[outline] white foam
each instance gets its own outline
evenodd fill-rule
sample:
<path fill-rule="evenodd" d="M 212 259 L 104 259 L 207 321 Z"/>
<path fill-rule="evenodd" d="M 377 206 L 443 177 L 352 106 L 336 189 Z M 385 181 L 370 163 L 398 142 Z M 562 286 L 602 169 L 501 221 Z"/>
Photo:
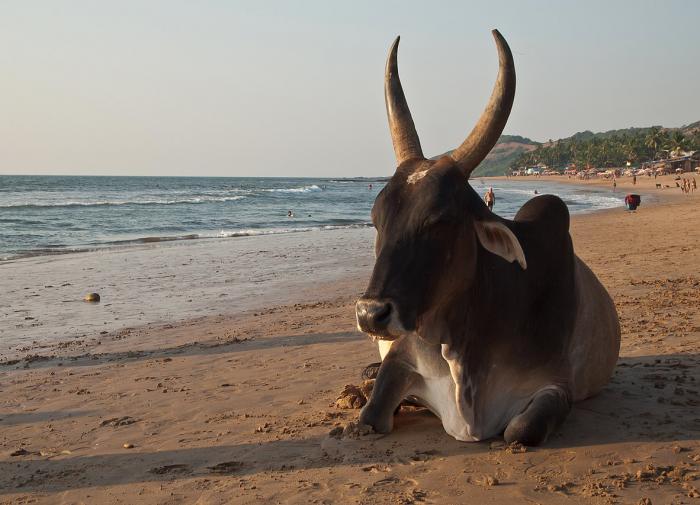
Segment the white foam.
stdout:
<path fill-rule="evenodd" d="M 323 191 L 319 186 L 314 184 L 315 185 L 309 185 L 301 187 L 291 188 L 282 188 L 262 189 L 261 191 L 267 192 L 282 193 L 304 193 L 314 191 Z"/>

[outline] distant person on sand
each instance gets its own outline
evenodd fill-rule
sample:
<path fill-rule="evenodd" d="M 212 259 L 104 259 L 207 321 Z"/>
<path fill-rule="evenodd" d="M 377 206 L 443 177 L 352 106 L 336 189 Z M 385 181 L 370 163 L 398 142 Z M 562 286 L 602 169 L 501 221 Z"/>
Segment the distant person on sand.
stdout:
<path fill-rule="evenodd" d="M 617 191 L 616 190 L 616 179 L 617 178 L 613 177 L 613 192 Z"/>
<path fill-rule="evenodd" d="M 697 185 L 695 177 L 693 177 L 692 180 L 692 191 L 694 192 L 697 187 Z"/>
<path fill-rule="evenodd" d="M 484 200 L 486 204 L 490 211 L 492 211 L 495 203 L 495 195 L 491 186 L 488 191 L 486 193 L 484 197 Z"/>
<path fill-rule="evenodd" d="M 636 185 L 637 179 L 636 175 L 633 175 L 633 185 Z"/>

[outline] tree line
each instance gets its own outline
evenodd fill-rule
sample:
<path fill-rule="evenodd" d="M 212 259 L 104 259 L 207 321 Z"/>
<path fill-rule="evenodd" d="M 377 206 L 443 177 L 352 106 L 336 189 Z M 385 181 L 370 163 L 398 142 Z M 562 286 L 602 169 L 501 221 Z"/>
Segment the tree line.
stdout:
<path fill-rule="evenodd" d="M 596 167 L 623 167 L 628 161 L 635 165 L 647 161 L 667 158 L 686 151 L 700 150 L 700 129 L 686 136 L 681 130 L 666 130 L 659 127 L 653 127 L 643 131 L 633 131 L 629 133 L 613 134 L 608 136 L 599 134 L 585 140 L 578 136 L 542 144 L 532 151 L 523 153 L 510 165 L 510 169 L 518 169 L 542 163 L 553 169 L 563 169 L 573 163 L 577 168 Z"/>

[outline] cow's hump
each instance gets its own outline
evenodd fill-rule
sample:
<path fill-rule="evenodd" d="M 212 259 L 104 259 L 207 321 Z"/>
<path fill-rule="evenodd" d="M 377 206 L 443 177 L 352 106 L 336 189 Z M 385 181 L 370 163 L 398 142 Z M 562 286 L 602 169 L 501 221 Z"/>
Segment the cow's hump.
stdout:
<path fill-rule="evenodd" d="M 537 228 L 541 228 L 543 233 L 547 233 L 550 239 L 560 235 L 562 239 L 568 235 L 570 219 L 569 212 L 566 205 L 559 197 L 552 195 L 542 195 L 532 199 L 525 203 L 515 216 L 514 221 L 521 223 L 527 223 L 532 227 Z"/>

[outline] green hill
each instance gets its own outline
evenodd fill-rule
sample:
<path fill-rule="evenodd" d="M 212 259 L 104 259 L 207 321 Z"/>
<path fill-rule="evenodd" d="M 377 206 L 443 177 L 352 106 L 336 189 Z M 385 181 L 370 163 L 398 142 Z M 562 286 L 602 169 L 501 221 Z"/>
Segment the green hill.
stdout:
<path fill-rule="evenodd" d="M 652 159 L 656 156 L 675 148 L 687 150 L 700 150 L 700 121 L 678 128 L 666 128 L 661 126 L 633 127 L 594 133 L 588 130 L 578 132 L 569 137 L 542 143 L 517 135 L 502 135 L 495 146 L 474 172 L 474 176 L 484 176 L 503 175 L 511 169 L 543 163 L 553 168 L 561 169 L 571 162 L 581 166 L 588 164 L 599 167 L 610 166 L 621 166 L 628 160 L 636 163 Z M 434 159 L 453 152 L 449 151 L 433 158 Z"/>
<path fill-rule="evenodd" d="M 610 138 L 616 136 L 629 135 L 646 134 L 653 128 L 663 128 L 660 126 L 652 126 L 648 127 L 632 127 L 624 129 L 612 130 L 602 132 L 594 133 L 588 130 L 576 133 L 570 137 L 561 140 L 574 140 L 582 142 L 596 138 Z"/>
<path fill-rule="evenodd" d="M 551 168 L 560 170 L 573 163 L 578 167 L 620 167 L 630 162 L 634 165 L 647 161 L 668 157 L 672 153 L 700 150 L 700 121 L 678 128 L 666 128 L 661 126 L 633 127 L 596 133 L 589 131 L 579 132 L 569 137 L 550 141 L 523 152 L 511 160 L 510 168 L 516 169 L 539 164 L 543 164 Z"/>

